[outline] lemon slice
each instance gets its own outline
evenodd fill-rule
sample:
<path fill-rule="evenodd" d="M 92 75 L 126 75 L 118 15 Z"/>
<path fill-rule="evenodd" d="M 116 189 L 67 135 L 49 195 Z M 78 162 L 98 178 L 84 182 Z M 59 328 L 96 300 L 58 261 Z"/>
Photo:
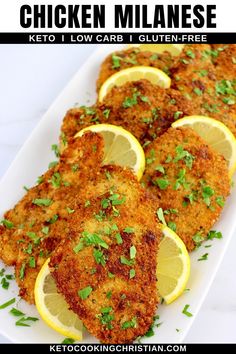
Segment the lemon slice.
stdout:
<path fill-rule="evenodd" d="M 164 53 L 162 52 L 167 51 L 173 56 L 178 56 L 182 51 L 185 45 L 183 44 L 132 44 L 128 45 L 129 48 L 133 47 L 137 47 L 142 51 L 148 51 L 153 52 L 159 54 Z"/>
<path fill-rule="evenodd" d="M 131 168 L 134 172 L 139 180 L 140 180 L 143 174 L 145 167 L 145 155 L 141 145 L 135 137 L 131 133 L 124 129 L 120 127 L 114 125 L 106 124 L 97 124 L 83 129 L 76 134 L 75 137 L 82 136 L 84 132 L 89 130 L 95 132 L 99 133 L 103 136 L 105 145 L 104 150 L 104 156 L 103 165 L 114 164 Z"/>
<path fill-rule="evenodd" d="M 184 243 L 172 230 L 165 226 L 164 225 L 162 229 L 164 237 L 160 243 L 159 248 L 157 260 L 157 283 L 158 291 L 161 296 L 165 301 L 166 304 L 170 304 L 172 302 L 181 295 L 186 287 L 186 284 L 189 278 L 190 272 L 190 258 Z"/>
<path fill-rule="evenodd" d="M 163 71 L 153 67 L 147 66 L 136 66 L 129 68 L 125 69 L 118 72 L 109 77 L 103 84 L 100 89 L 98 98 L 101 102 L 108 92 L 115 86 L 120 86 L 128 82 L 135 81 L 142 79 L 148 80 L 153 84 L 157 85 L 163 88 L 169 88 L 171 84 L 171 80 Z"/>
<path fill-rule="evenodd" d="M 68 305 L 64 299 L 63 296 L 58 293 L 55 282 L 53 278 L 50 273 L 48 265 L 49 261 L 48 259 L 44 264 L 39 273 L 36 280 L 35 287 L 35 301 L 37 309 L 43 320 L 52 328 L 56 331 L 65 336 L 77 340 L 82 340 L 82 333 L 83 323 L 76 314 L 72 311 L 68 309 Z"/>
<path fill-rule="evenodd" d="M 215 150 L 225 157 L 228 164 L 230 178 L 236 170 L 236 140 L 232 132 L 221 122 L 212 118 L 204 116 L 199 116 L 188 116 L 176 121 L 171 126 L 175 128 L 184 126 L 192 128 L 196 132 Z"/>

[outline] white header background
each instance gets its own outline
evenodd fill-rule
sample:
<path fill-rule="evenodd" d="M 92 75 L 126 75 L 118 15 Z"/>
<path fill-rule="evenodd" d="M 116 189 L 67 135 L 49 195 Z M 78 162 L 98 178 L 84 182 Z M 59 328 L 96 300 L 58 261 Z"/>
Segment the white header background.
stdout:
<path fill-rule="evenodd" d="M 167 29 L 158 29 L 158 32 L 200 32 L 236 32 L 236 23 L 235 19 L 236 9 L 236 0 L 198 0 L 194 1 L 180 0 L 149 0 L 145 1 L 133 0 L 128 1 L 110 0 L 105 0 L 101 1 L 95 0 L 69 0 L 65 1 L 55 0 L 41 0 L 40 2 L 35 0 L 0 0 L 0 32 L 79 32 L 127 32 L 127 29 L 114 29 L 114 4 L 131 5 L 148 5 L 148 21 L 153 22 L 154 6 L 157 5 L 193 5 L 216 5 L 216 19 L 217 27 L 214 29 L 209 29 L 205 27 L 198 29 Z M 95 5 L 102 4 L 106 5 L 106 29 L 70 29 L 66 28 L 60 29 L 55 28 L 45 29 L 33 29 L 35 28 L 23 29 L 20 25 L 20 7 L 27 4 L 30 5 L 50 5 L 66 5 L 70 4 L 85 5 Z M 147 29 L 128 29 L 129 32 L 157 32 L 157 30 L 149 28 Z"/>

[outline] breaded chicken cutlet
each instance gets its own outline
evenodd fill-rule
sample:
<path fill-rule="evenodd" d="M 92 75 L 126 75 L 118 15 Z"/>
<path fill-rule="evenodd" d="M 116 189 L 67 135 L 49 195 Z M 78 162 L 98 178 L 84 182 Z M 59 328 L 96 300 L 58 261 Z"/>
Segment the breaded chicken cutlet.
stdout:
<path fill-rule="evenodd" d="M 229 47 L 222 45 L 214 47 L 213 48 L 209 45 L 186 45 L 183 50 L 180 56 L 176 58 L 170 70 L 171 82 L 171 87 L 179 91 L 185 97 L 189 100 L 194 108 L 194 114 L 209 116 L 218 120 L 225 124 L 232 132 L 236 137 L 236 83 L 235 76 L 236 72 L 232 60 L 236 51 L 234 44 Z"/>
<path fill-rule="evenodd" d="M 71 141 L 68 148 L 61 155 L 59 163 L 40 177 L 40 184 L 30 189 L 27 193 L 16 205 L 13 209 L 5 213 L 5 217 L 4 226 L 0 225 L 0 258 L 8 265 L 16 265 L 16 278 L 21 289 L 20 295 L 30 302 L 34 301 L 33 289 L 35 278 L 41 266 L 64 235 L 67 221 L 79 201 L 86 201 L 87 194 L 85 186 L 93 180 L 101 166 L 103 157 L 103 139 L 99 135 L 89 132 L 82 137 Z M 59 239 L 54 237 L 53 230 L 58 228 L 61 232 L 56 234 L 61 236 Z"/>
<path fill-rule="evenodd" d="M 163 216 L 167 224 L 171 228 L 181 237 L 190 252 L 203 241 L 221 213 L 225 200 L 230 191 L 230 184 L 227 165 L 225 159 L 206 144 L 207 143 L 190 128 L 170 128 L 168 131 L 151 143 L 146 152 L 146 169 L 143 178 L 143 182 L 150 192 L 151 192 L 159 199 L 159 211 L 158 216 L 163 221 Z"/>
<path fill-rule="evenodd" d="M 107 95 L 102 102 L 92 107 L 82 107 L 69 110 L 64 118 L 61 130 L 63 139 L 74 136 L 77 132 L 85 127 L 98 123 L 107 123 L 123 127 L 132 133 L 142 144 L 146 144 L 154 139 L 168 129 L 173 121 L 187 115 L 195 114 L 190 102 L 177 91 L 172 89 L 163 89 L 158 86 L 151 84 L 147 79 L 134 82 L 129 82 L 119 87 L 114 87 Z"/>
<path fill-rule="evenodd" d="M 68 225 L 68 238 L 61 243 L 53 254 L 49 264 L 59 292 L 63 294 L 71 309 L 77 314 L 91 334 L 95 336 L 103 343 L 130 343 L 136 338 L 145 334 L 151 326 L 158 302 L 156 272 L 158 243 L 163 235 L 155 216 L 155 204 L 150 196 L 141 187 L 132 173 L 115 166 L 105 166 L 102 170 L 100 185 L 96 188 L 98 197 L 90 200 L 90 205 L 86 208 L 82 205 L 72 216 Z M 110 188 L 104 194 L 104 183 L 102 179 L 109 173 Z"/>
<path fill-rule="evenodd" d="M 111 54 L 105 59 L 101 65 L 99 75 L 97 82 L 97 91 L 99 91 L 100 87 L 106 80 L 108 78 L 112 75 L 121 70 L 126 69 L 130 67 L 137 66 L 151 66 L 159 69 L 169 74 L 169 69 L 172 63 L 173 58 L 169 52 L 165 52 L 161 54 L 159 54 L 147 51 L 140 51 L 140 49 L 132 46 L 132 48 L 125 50 L 115 52 Z"/>

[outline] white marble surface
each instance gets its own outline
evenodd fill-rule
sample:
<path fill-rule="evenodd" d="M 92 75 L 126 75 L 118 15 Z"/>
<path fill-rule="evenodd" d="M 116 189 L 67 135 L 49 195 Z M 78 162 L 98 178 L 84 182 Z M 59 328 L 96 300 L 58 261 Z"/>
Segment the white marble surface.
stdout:
<path fill-rule="evenodd" d="M 0 178 L 1 178 L 22 145 L 43 114 L 71 77 L 97 46 L 94 45 L 0 45 L 0 170 Z M 186 338 L 186 343 L 205 343 L 209 342 L 216 343 L 236 343 L 236 280 L 235 276 L 236 262 L 236 234 L 230 244 L 218 273 L 198 315 Z M 9 342 L 0 335 L 0 343 Z"/>

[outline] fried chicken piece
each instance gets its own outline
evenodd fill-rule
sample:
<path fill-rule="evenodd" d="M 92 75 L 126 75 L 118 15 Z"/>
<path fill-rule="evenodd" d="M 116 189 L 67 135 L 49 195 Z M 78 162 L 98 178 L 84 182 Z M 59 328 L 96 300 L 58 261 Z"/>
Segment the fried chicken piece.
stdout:
<path fill-rule="evenodd" d="M 173 58 L 169 52 L 165 52 L 161 54 L 159 54 L 147 51 L 142 51 L 138 48 L 133 47 L 129 49 L 116 52 L 113 53 L 108 56 L 101 65 L 99 76 L 97 82 L 97 91 L 99 91 L 100 87 L 106 80 L 108 78 L 112 75 L 121 70 L 126 69 L 133 66 L 151 66 L 162 70 L 168 74 L 169 73 L 169 69 L 172 63 Z"/>
<path fill-rule="evenodd" d="M 204 115 L 209 116 L 218 120 L 225 124 L 233 133 L 236 137 L 236 103 L 235 99 L 236 89 L 236 82 L 234 79 L 236 71 L 232 62 L 232 56 L 235 51 L 235 47 L 226 48 L 222 52 L 222 46 L 213 49 L 208 45 L 186 45 L 183 51 L 171 69 L 171 73 L 172 83 L 171 87 L 177 90 L 191 102 L 194 109 L 194 115 Z"/>
<path fill-rule="evenodd" d="M 14 208 L 6 212 L 4 216 L 8 223 L 6 226 L 1 226 L 0 234 L 0 258 L 8 265 L 15 265 L 17 261 L 19 249 L 22 249 L 28 257 L 32 252 L 28 247 L 32 247 L 40 249 L 42 244 L 42 251 L 47 253 L 47 246 L 44 250 L 44 239 L 49 237 L 50 231 L 44 231 L 51 228 L 51 224 L 61 219 L 68 219 L 70 212 L 77 204 L 79 195 L 80 200 L 83 198 L 85 186 L 93 177 L 96 172 L 100 167 L 103 157 L 103 139 L 98 135 L 90 132 L 79 139 L 71 140 L 69 146 L 61 155 L 59 163 L 44 174 L 40 179 L 40 184 L 30 189 L 24 197 L 18 202 Z"/>
<path fill-rule="evenodd" d="M 207 143 L 190 128 L 170 128 L 167 132 L 150 144 L 146 153 L 146 157 L 147 164 L 143 179 L 146 186 L 159 200 L 160 207 L 163 211 L 167 225 L 174 229 L 184 242 L 188 250 L 191 251 L 203 241 L 221 213 L 225 200 L 230 191 L 230 184 L 227 165 L 224 158 L 207 145 Z"/>
<path fill-rule="evenodd" d="M 107 94 L 102 103 L 97 103 L 96 107 L 84 107 L 68 111 L 63 121 L 62 128 L 63 137 L 69 137 L 74 136 L 77 132 L 83 128 L 96 123 L 107 123 L 121 126 L 129 131 L 143 144 L 154 139 L 168 129 L 173 121 L 186 115 L 194 114 L 192 104 L 177 91 L 172 89 L 163 89 L 158 86 L 151 84 L 147 79 L 134 82 L 129 82 L 120 87 L 115 87 Z"/>
<path fill-rule="evenodd" d="M 68 238 L 60 244 L 51 257 L 50 266 L 59 291 L 63 294 L 70 307 L 80 318 L 90 333 L 95 336 L 103 343 L 130 343 L 136 338 L 145 334 L 152 324 L 158 301 L 156 277 L 157 248 L 162 234 L 155 216 L 155 201 L 141 187 L 132 173 L 115 166 L 106 166 L 102 170 L 95 189 L 97 197 L 90 200 L 90 205 L 86 208 L 82 205 L 72 216 L 68 225 Z"/>

